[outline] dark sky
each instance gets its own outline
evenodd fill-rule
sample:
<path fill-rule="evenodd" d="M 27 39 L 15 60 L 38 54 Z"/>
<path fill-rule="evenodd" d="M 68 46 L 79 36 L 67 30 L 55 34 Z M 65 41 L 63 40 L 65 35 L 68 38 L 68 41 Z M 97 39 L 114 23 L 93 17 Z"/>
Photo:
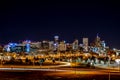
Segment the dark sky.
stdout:
<path fill-rule="evenodd" d="M 120 31 L 119 27 L 120 25 L 120 3 L 118 2 L 109 2 L 111 1 L 105 2 L 69 2 L 42 2 L 30 1 L 24 1 L 19 2 L 19 0 L 13 1 L 10 0 L 6 1 L 4 0 L 4 2 L 0 2 L 0 43 L 8 43 L 9 41 L 14 42 L 15 42 L 27 39 L 33 40 L 37 41 L 46 39 L 53 40 L 54 36 L 55 35 L 59 35 L 61 40 L 65 40 L 69 42 L 72 42 L 75 38 L 79 39 L 80 43 L 82 42 L 82 38 L 84 37 L 88 37 L 90 41 L 88 42 L 92 42 L 96 36 L 97 32 L 98 33 L 102 40 L 105 40 L 108 46 L 113 47 L 120 48 Z"/>

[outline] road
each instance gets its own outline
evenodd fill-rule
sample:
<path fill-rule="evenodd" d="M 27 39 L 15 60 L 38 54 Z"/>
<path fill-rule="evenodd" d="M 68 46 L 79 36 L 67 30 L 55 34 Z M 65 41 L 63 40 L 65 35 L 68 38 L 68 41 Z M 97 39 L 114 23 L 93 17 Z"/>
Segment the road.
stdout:
<path fill-rule="evenodd" d="M 72 68 L 71 70 L 69 69 L 70 70 L 66 69 L 67 70 L 61 69 L 27 69 L 13 68 L 12 70 L 4 69 L 5 70 L 0 70 L 0 80 L 66 80 L 64 79 L 69 80 L 79 80 L 77 79 L 82 80 L 80 79 L 85 80 L 108 80 L 109 76 L 109 72 L 104 70 L 92 69 L 79 69 L 75 70 Z M 111 80 L 118 80 L 120 79 L 119 75 L 120 77 L 120 73 L 118 72 L 111 72 L 110 75 Z"/>
<path fill-rule="evenodd" d="M 65 68 L 61 67 L 63 68 L 48 69 L 32 68 L 0 68 L 0 80 L 82 80 L 80 79 L 85 80 L 107 80 L 109 79 L 109 75 L 110 75 L 110 76 L 111 80 L 118 80 L 120 79 L 119 75 L 120 77 L 120 72 L 112 70 L 111 70 L 110 74 L 109 73 L 109 70 L 103 69 L 93 69 L 77 68 Z"/>
<path fill-rule="evenodd" d="M 71 65 L 67 62 L 62 62 L 62 64 L 61 65 L 45 66 L 25 66 L 7 65 L 0 66 L 0 80 L 109 80 L 110 77 L 110 80 L 120 80 L 120 71 L 116 70 L 105 69 L 95 68 L 79 68 L 71 67 Z"/>

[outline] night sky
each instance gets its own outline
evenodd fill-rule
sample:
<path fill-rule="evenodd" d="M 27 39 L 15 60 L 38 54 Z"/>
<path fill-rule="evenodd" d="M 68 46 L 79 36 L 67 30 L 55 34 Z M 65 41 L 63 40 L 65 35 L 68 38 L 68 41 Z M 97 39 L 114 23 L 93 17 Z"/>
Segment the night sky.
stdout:
<path fill-rule="evenodd" d="M 120 22 L 120 3 L 118 2 L 109 2 L 111 1 L 105 2 L 69 2 L 43 2 L 29 1 L 18 2 L 18 0 L 14 1 L 9 0 L 7 1 L 4 0 L 4 2 L 0 2 L 0 44 L 5 44 L 9 42 L 16 42 L 28 39 L 34 41 L 49 40 L 53 40 L 55 35 L 59 36 L 61 40 L 66 40 L 67 42 L 71 42 L 75 39 L 79 39 L 79 42 L 82 43 L 82 39 L 83 37 L 87 37 L 89 38 L 89 42 L 92 42 L 95 38 L 98 32 L 102 40 L 105 40 L 108 46 L 113 47 L 120 48 L 120 28 L 119 30 Z"/>

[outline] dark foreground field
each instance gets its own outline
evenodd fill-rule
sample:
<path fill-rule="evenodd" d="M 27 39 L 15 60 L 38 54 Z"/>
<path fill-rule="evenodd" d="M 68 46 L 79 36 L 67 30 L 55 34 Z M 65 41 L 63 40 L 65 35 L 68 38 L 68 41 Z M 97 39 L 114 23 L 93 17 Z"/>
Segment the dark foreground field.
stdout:
<path fill-rule="evenodd" d="M 87 74 L 89 75 L 85 74 L 80 74 L 65 72 L 57 72 L 51 71 L 53 72 L 48 71 L 50 72 L 46 71 L 0 71 L 0 80 L 109 80 L 109 76 L 110 75 L 104 74 L 105 75 L 99 74 L 101 75 L 96 74 L 98 75 L 94 74 Z M 113 74 L 113 75 L 110 76 L 111 79 L 110 80 L 120 80 L 120 76 L 118 75 Z"/>

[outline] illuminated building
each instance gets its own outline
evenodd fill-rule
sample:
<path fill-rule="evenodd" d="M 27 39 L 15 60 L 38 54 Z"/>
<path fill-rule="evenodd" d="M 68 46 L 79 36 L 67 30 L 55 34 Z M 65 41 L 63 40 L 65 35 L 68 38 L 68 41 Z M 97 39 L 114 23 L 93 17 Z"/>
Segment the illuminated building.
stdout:
<path fill-rule="evenodd" d="M 25 52 L 29 53 L 30 51 L 30 44 L 26 42 L 21 44 L 14 43 L 10 43 L 4 47 L 4 50 L 8 52 Z"/>
<path fill-rule="evenodd" d="M 104 49 L 106 46 L 106 45 L 105 41 L 101 41 L 101 45 Z"/>
<path fill-rule="evenodd" d="M 41 42 L 31 42 L 30 45 L 31 49 L 32 48 L 40 49 L 41 47 Z"/>
<path fill-rule="evenodd" d="M 29 40 L 27 40 L 22 43 L 25 44 L 25 52 L 29 53 L 30 51 L 30 45 L 31 41 Z"/>
<path fill-rule="evenodd" d="M 59 51 L 66 51 L 66 44 L 63 40 L 61 43 L 60 41 L 59 47 Z"/>
<path fill-rule="evenodd" d="M 8 51 L 6 52 L 14 52 L 15 50 L 16 45 L 17 47 L 17 43 L 9 43 L 7 46 L 6 50 Z"/>
<path fill-rule="evenodd" d="M 91 45 L 91 51 L 96 52 L 94 53 L 102 54 L 106 55 L 106 47 L 107 49 L 105 41 L 101 41 L 99 36 L 98 35 L 97 33 L 97 38 L 96 36 L 95 40 Z"/>
<path fill-rule="evenodd" d="M 59 36 L 54 36 L 55 43 L 58 43 L 59 40 Z"/>
<path fill-rule="evenodd" d="M 101 43 L 100 37 L 98 35 L 98 33 L 94 41 L 91 45 L 91 50 L 96 53 L 100 53 Z"/>
<path fill-rule="evenodd" d="M 72 49 L 72 44 L 68 43 L 66 43 L 66 51 L 71 51 Z"/>
<path fill-rule="evenodd" d="M 10 50 L 10 46 L 8 45 L 7 44 L 4 50 L 8 52 L 12 51 Z"/>
<path fill-rule="evenodd" d="M 73 43 L 73 50 L 78 50 L 78 40 L 76 39 Z"/>
<path fill-rule="evenodd" d="M 58 45 L 58 43 L 54 43 L 54 51 L 58 50 L 59 43 Z"/>
<path fill-rule="evenodd" d="M 19 44 L 15 47 L 15 51 L 14 52 L 27 52 L 27 53 L 30 52 L 30 47 L 27 46 L 26 44 Z M 27 51 L 29 51 L 27 52 Z"/>
<path fill-rule="evenodd" d="M 49 41 L 44 40 L 44 42 L 43 40 L 41 45 L 43 50 L 44 49 L 49 49 Z"/>
<path fill-rule="evenodd" d="M 54 41 L 49 41 L 49 50 L 54 50 Z"/>
<path fill-rule="evenodd" d="M 26 45 L 26 52 L 28 52 L 29 54 L 30 50 L 30 44 L 28 42 Z"/>
<path fill-rule="evenodd" d="M 95 37 L 94 46 L 97 47 L 101 47 L 101 41 L 99 35 L 98 37 L 98 33 L 96 39 Z"/>
<path fill-rule="evenodd" d="M 58 50 L 59 42 L 59 36 L 54 36 L 55 41 L 54 44 L 54 49 L 55 51 Z"/>
<path fill-rule="evenodd" d="M 83 38 L 83 48 L 84 50 L 83 51 L 87 52 L 88 50 L 88 38 Z"/>

